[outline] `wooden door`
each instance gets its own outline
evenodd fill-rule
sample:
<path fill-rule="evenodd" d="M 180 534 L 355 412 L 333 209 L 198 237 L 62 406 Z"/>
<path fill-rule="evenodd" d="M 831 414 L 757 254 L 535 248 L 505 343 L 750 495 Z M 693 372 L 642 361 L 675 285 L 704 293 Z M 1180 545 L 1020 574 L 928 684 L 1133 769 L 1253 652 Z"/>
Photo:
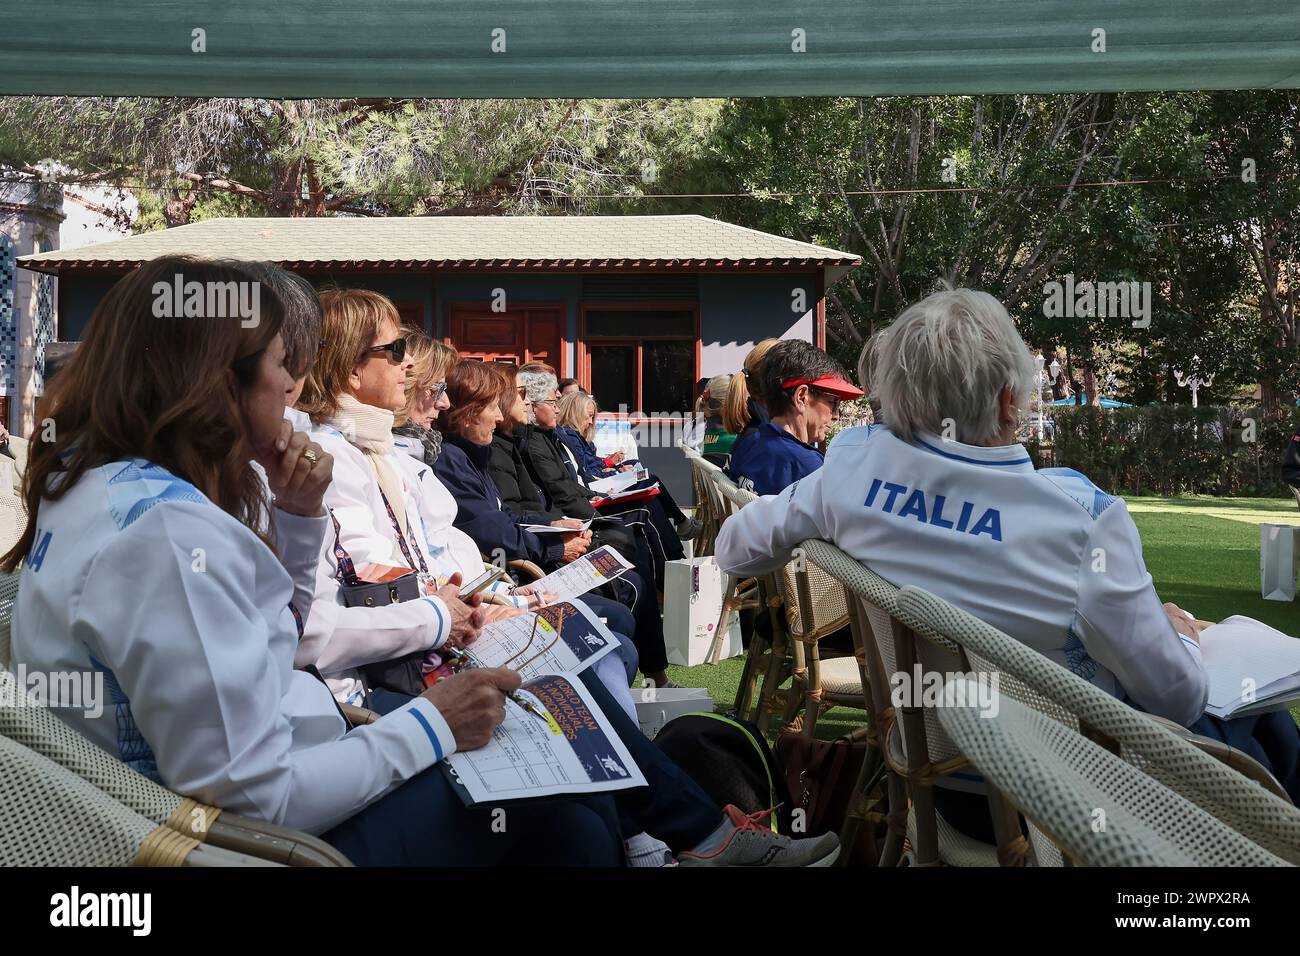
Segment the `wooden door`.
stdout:
<path fill-rule="evenodd" d="M 451 343 L 465 358 L 521 365 L 530 361 L 544 362 L 555 368 L 560 376 L 564 376 L 562 349 L 562 307 L 553 305 L 539 306 L 521 306 L 496 313 L 486 306 L 454 304 L 449 307 L 448 329 Z"/>

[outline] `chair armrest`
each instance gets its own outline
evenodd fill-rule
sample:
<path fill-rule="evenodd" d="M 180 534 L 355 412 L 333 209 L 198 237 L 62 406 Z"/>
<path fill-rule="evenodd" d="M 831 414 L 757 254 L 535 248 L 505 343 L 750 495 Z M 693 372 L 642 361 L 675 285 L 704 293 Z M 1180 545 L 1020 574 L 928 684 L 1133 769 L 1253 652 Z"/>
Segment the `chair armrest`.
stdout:
<path fill-rule="evenodd" d="M 376 722 L 380 718 L 381 714 L 366 708 L 348 704 L 339 704 L 340 708 L 351 727 L 357 727 Z"/>
<path fill-rule="evenodd" d="M 545 577 L 545 572 L 537 565 L 534 562 L 524 559 L 508 561 L 507 567 L 512 570 L 517 571 L 528 576 L 530 580 L 537 580 Z"/>
<path fill-rule="evenodd" d="M 1291 798 L 1273 775 L 1251 756 L 1220 741 L 1193 733 L 1185 727 L 1165 718 L 1150 714 L 1145 715 L 1207 754 L 1213 757 L 1282 799 L 1291 802 Z"/>

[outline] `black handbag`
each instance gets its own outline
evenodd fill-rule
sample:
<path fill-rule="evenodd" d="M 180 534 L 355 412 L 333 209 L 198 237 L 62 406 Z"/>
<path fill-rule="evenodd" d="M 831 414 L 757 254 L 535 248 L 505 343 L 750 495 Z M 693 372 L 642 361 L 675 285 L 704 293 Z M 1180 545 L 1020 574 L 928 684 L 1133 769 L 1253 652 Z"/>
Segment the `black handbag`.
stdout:
<path fill-rule="evenodd" d="M 335 528 L 334 550 L 341 593 L 345 607 L 381 607 L 418 599 L 421 595 L 420 577 L 414 570 L 385 582 L 366 582 L 360 580 L 350 557 L 340 542 L 341 528 L 331 509 L 330 516 Z M 411 697 L 418 696 L 424 689 L 422 665 L 427 655 L 427 651 L 415 651 L 393 659 L 361 665 L 359 669 L 368 688 L 382 688 Z"/>

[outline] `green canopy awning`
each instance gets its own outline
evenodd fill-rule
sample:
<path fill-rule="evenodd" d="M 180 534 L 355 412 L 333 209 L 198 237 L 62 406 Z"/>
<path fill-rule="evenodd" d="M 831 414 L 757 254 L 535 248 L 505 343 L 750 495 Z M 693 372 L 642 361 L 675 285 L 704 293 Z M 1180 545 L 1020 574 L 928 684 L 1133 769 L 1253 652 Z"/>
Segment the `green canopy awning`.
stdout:
<path fill-rule="evenodd" d="M 35 94 L 302 97 L 596 97 L 946 94 L 1297 87 L 1300 83 L 1300 2 L 1296 0 L 456 0 L 204 0 L 46 0 L 8 5 L 0 15 L 0 94 Z"/>

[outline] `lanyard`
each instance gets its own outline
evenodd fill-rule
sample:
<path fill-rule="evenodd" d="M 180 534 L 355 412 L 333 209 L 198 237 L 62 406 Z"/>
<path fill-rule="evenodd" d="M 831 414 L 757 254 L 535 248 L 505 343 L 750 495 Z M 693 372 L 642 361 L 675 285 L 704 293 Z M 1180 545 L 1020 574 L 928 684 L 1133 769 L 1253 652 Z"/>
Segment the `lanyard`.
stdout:
<path fill-rule="evenodd" d="M 416 569 L 416 563 L 412 558 L 410 549 L 389 502 L 381 489 L 380 493 L 397 538 L 400 549 L 410 569 Z M 415 543 L 415 553 L 418 558 L 418 571 L 427 576 L 429 572 L 423 554 L 413 534 L 412 539 Z M 408 521 L 408 532 L 410 531 L 409 520 Z"/>

